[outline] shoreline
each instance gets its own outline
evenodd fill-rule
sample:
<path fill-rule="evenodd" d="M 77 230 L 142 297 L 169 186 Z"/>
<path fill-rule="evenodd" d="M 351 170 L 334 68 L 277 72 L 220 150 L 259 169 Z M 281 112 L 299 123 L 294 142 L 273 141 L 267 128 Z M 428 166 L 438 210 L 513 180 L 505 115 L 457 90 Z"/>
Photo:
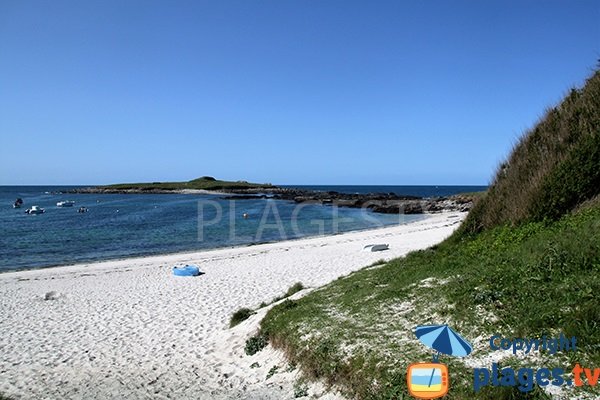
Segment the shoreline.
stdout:
<path fill-rule="evenodd" d="M 362 228 L 334 233 L 310 235 L 271 241 L 264 241 L 253 243 L 234 245 L 225 245 L 225 246 L 191 250 L 141 255 L 135 255 L 123 257 L 95 259 L 86 261 L 84 260 L 66 264 L 60 264 L 37 267 L 28 267 L 17 269 L 0 269 L 0 277 L 4 274 L 10 273 L 41 270 L 75 266 L 84 264 L 89 266 L 100 263 L 131 260 L 156 257 L 162 257 L 203 253 L 212 251 L 251 247 L 256 246 L 294 241 L 307 239 L 320 238 L 342 235 L 349 233 L 372 231 L 411 224 L 418 222 L 424 221 L 433 216 L 444 214 L 442 213 L 423 213 L 423 218 L 419 220 L 380 226 L 372 228 Z M 452 212 L 448 211 L 447 214 L 460 214 L 460 212 Z"/>
<path fill-rule="evenodd" d="M 244 354 L 244 342 L 256 329 L 259 319 L 254 318 L 233 329 L 226 329 L 232 313 L 242 307 L 255 307 L 282 294 L 294 283 L 301 282 L 311 290 L 380 260 L 389 260 L 440 242 L 451 234 L 465 217 L 466 213 L 443 213 L 409 224 L 331 235 L 191 253 L 151 256 L 4 273 L 0 275 L 0 296 L 4 299 L 0 312 L 0 393 L 19 398 L 77 399 L 132 398 L 195 398 L 204 399 L 251 398 L 292 399 L 297 372 L 284 373 L 287 367 L 282 355 L 269 347 L 251 358 Z M 205 274 L 191 278 L 173 277 L 170 267 L 180 263 L 196 263 Z M 362 251 L 363 246 L 371 243 L 390 243 L 390 250 L 374 253 Z M 277 365 L 282 370 L 269 380 L 264 378 Z M 318 394 L 318 384 L 311 384 L 309 392 Z M 54 292 L 51 300 L 44 300 L 50 292 Z M 323 398 L 334 398 L 321 392 Z M 258 361 L 261 367 L 251 367 Z"/>

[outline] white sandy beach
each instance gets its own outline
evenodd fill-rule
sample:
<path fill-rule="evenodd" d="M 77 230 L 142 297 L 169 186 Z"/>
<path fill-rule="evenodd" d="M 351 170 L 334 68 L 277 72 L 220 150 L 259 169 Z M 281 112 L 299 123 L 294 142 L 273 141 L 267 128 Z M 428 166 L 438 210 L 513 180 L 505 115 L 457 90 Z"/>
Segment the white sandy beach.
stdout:
<path fill-rule="evenodd" d="M 282 355 L 269 347 L 250 358 L 244 354 L 244 341 L 254 333 L 265 309 L 234 329 L 226 329 L 231 314 L 241 307 L 254 307 L 284 293 L 295 281 L 313 289 L 381 259 L 390 259 L 440 242 L 458 227 L 465 214 L 445 213 L 430 216 L 424 221 L 379 229 L 246 247 L 130 259 L 0 274 L 0 393 L 23 399 L 224 399 L 291 399 L 298 371 L 290 371 Z M 170 267 L 180 263 L 196 263 L 206 273 L 199 277 L 174 277 Z M 373 253 L 361 251 L 363 245 L 388 242 L 391 250 Z M 335 398 L 335 394 L 324 394 L 321 385 L 314 384 L 308 389 L 312 398 Z M 267 372 L 277 364 L 280 372 L 266 380 Z M 50 290 L 59 294 L 56 300 L 43 300 Z M 255 362 L 260 363 L 260 368 L 249 368 Z"/>

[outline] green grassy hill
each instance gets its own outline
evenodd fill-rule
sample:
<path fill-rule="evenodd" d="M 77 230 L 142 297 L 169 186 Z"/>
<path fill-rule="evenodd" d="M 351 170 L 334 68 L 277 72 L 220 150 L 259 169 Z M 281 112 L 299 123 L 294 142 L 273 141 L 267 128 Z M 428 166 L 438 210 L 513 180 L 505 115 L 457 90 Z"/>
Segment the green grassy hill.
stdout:
<path fill-rule="evenodd" d="M 459 231 L 442 244 L 381 265 L 369 267 L 334 282 L 296 301 L 288 300 L 273 308 L 262 322 L 260 335 L 285 352 L 309 378 L 321 378 L 342 389 L 352 399 L 388 399 L 409 398 L 406 386 L 406 368 L 411 363 L 431 360 L 431 352 L 414 339 L 413 330 L 417 325 L 448 323 L 474 344 L 475 352 L 465 359 L 441 358 L 450 368 L 452 386 L 447 399 L 514 399 L 551 398 L 537 386 L 526 395 L 515 388 L 486 388 L 475 394 L 473 390 L 473 364 L 490 368 L 488 339 L 496 333 L 511 337 L 538 337 L 562 333 L 578 338 L 579 352 L 554 356 L 544 353 L 521 359 L 510 357 L 502 361 L 502 366 L 562 367 L 569 371 L 577 362 L 590 367 L 600 367 L 600 128 L 600 75 L 597 71 L 582 90 L 574 90 L 519 142 L 506 162 L 500 167 L 491 188 L 478 202 Z M 598 391 L 583 387 L 571 392 L 597 399 Z"/>
<path fill-rule="evenodd" d="M 212 177 L 205 176 L 185 182 L 163 182 L 141 183 L 127 183 L 99 186 L 98 189 L 121 190 L 133 190 L 146 191 L 161 190 L 165 191 L 174 190 L 195 189 L 208 190 L 230 190 L 241 189 L 264 188 L 272 187 L 272 184 L 263 184 L 251 183 L 244 181 L 228 181 L 218 180 Z"/>
<path fill-rule="evenodd" d="M 549 219 L 556 220 L 582 203 L 600 194 L 600 112 L 600 72 L 596 72 L 581 90 L 573 89 L 560 105 L 549 110 L 544 117 L 531 131 L 526 134 L 516 146 L 506 162 L 502 163 L 489 190 L 472 212 L 464 225 L 464 231 L 471 233 L 503 224 L 516 225 L 523 222 Z"/>

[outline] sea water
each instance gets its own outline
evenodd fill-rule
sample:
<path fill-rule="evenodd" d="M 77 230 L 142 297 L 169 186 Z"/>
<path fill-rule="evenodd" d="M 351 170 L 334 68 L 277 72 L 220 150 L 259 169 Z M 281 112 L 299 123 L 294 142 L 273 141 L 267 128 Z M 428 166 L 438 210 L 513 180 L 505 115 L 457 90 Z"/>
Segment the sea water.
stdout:
<path fill-rule="evenodd" d="M 423 219 L 422 215 L 394 215 L 373 213 L 368 210 L 309 204 L 298 205 L 291 201 L 258 199 L 244 200 L 228 200 L 219 195 L 159 194 L 75 194 L 63 193 L 75 187 L 55 186 L 0 186 L 0 271 L 45 267 L 109 259 L 190 251 L 277 241 L 309 236 L 324 235 L 407 223 Z M 369 187 L 368 192 L 395 192 L 399 194 L 421 195 L 402 187 Z M 35 204 L 45 209 L 45 213 L 40 215 L 25 215 L 25 210 Z M 76 206 L 61 208 L 56 206 L 57 201 L 74 200 Z M 16 198 L 22 198 L 24 202 L 22 208 L 13 209 L 12 205 Z M 334 190 L 343 192 L 345 187 L 318 187 L 319 190 Z M 477 188 L 454 187 L 455 192 L 473 191 Z M 435 187 L 427 187 L 427 194 L 436 195 Z M 87 207 L 89 212 L 77 213 L 79 207 Z M 362 187 L 351 186 L 348 192 L 355 192 Z"/>

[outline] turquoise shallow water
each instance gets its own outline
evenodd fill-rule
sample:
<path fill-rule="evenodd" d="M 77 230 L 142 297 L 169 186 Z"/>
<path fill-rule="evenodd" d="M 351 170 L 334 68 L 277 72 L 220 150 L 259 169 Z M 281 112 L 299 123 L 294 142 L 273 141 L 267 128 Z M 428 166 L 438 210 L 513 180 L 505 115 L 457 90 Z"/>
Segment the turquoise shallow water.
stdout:
<path fill-rule="evenodd" d="M 297 205 L 292 202 L 273 200 L 225 200 L 217 196 L 165 194 L 156 195 L 152 194 L 62 194 L 58 192 L 75 188 L 62 186 L 0 186 L 0 271 L 47 267 L 82 262 L 244 245 L 373 228 L 415 221 L 424 217 L 416 215 L 404 216 L 376 214 L 364 210 L 317 205 Z M 449 186 L 316 186 L 316 190 L 333 190 L 350 193 L 380 192 L 422 196 L 433 196 L 480 190 L 486 187 Z M 25 215 L 24 210 L 33 205 L 39 205 L 47 211 L 41 215 Z M 73 208 L 58 208 L 55 203 L 65 200 L 76 201 Z M 18 196 L 26 202 L 21 209 L 13 209 L 12 204 Z M 88 206 L 89 212 L 81 214 L 76 212 L 80 206 Z M 245 212 L 249 218 L 242 218 Z"/>
<path fill-rule="evenodd" d="M 0 186 L 0 271 L 45 267 L 106 259 L 179 252 L 284 240 L 301 237 L 380 227 L 420 220 L 422 216 L 404 216 L 376 214 L 364 210 L 317 205 L 298 206 L 292 202 L 275 200 L 224 200 L 216 196 L 165 194 L 127 194 L 57 194 L 72 187 L 42 186 Z M 23 212 L 32 205 L 39 205 L 47 211 L 41 215 L 28 215 Z M 73 208 L 56 208 L 56 202 L 64 200 L 76 201 Z M 23 208 L 14 210 L 11 206 L 18 196 L 24 200 Z M 89 207 L 89 212 L 81 214 L 76 211 L 81 206 Z M 245 212 L 249 218 L 242 218 Z"/>

